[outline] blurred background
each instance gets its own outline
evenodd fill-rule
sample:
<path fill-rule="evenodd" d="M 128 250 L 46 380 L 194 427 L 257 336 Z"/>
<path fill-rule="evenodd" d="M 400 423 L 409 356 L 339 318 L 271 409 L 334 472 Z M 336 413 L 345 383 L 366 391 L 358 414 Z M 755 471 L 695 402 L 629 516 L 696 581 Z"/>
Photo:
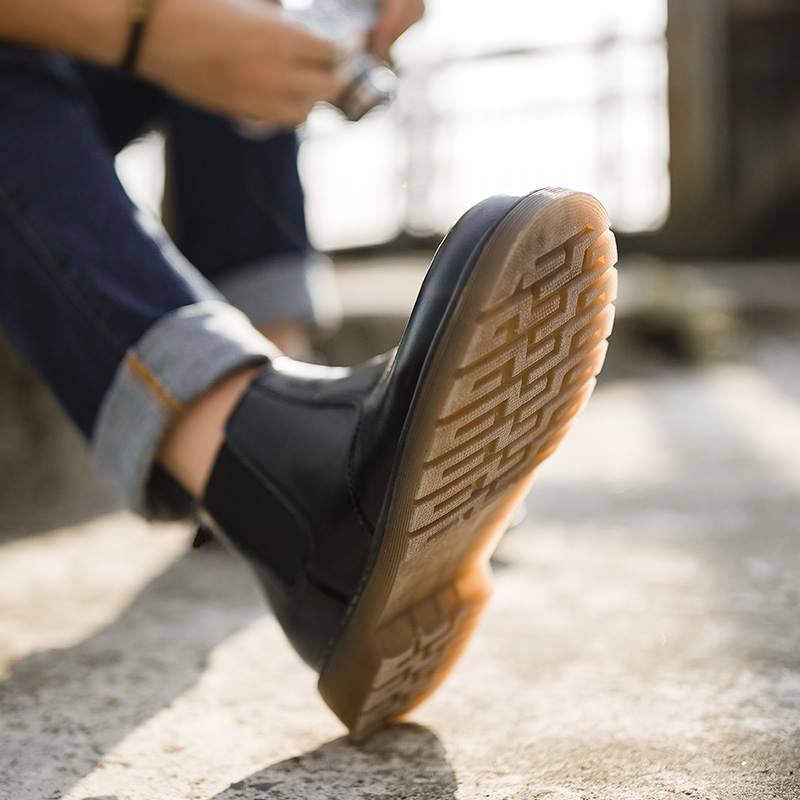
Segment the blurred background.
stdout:
<path fill-rule="evenodd" d="M 351 125 L 331 108 L 319 108 L 302 131 L 301 163 L 313 242 L 334 257 L 343 322 L 314 342 L 318 355 L 331 363 L 352 363 L 396 346 L 435 246 L 461 213 L 490 193 L 522 193 L 551 183 L 593 193 L 608 207 L 620 248 L 617 320 L 595 395 L 559 449 L 544 465 L 517 526 L 504 538 L 493 562 L 496 592 L 484 622 L 452 681 L 413 717 L 422 724 L 410 761 L 397 732 L 387 732 L 386 755 L 363 767 L 364 748 L 350 748 L 320 704 L 246 576 L 221 552 L 187 553 L 190 535 L 185 526 L 149 526 L 119 511 L 119 499 L 92 473 L 85 447 L 37 380 L 0 342 L 0 752 L 7 753 L 12 797 L 65 797 L 139 797 L 340 797 L 545 798 L 798 800 L 800 793 L 800 216 L 800 1 L 791 0 L 428 0 L 428 17 L 396 45 L 399 96 L 393 105 Z M 118 157 L 118 173 L 138 203 L 158 214 L 164 181 L 163 142 L 152 134 Z M 283 794 L 285 770 L 299 777 Z M 381 785 L 385 774 L 397 775 L 393 789 Z"/>
<path fill-rule="evenodd" d="M 669 207 L 666 30 L 666 3 L 662 0 L 530 4 L 521 15 L 518 0 L 501 0 L 488 6 L 475 0 L 432 0 L 425 21 L 400 41 L 395 55 L 402 85 L 397 104 L 350 130 L 332 111 L 316 114 L 308 128 L 303 163 L 309 189 L 309 211 L 313 231 L 324 247 L 335 248 L 386 242 L 404 234 L 413 236 L 440 235 L 470 206 L 494 192 L 520 194 L 542 185 L 580 186 L 605 199 L 619 230 L 638 231 L 658 228 L 667 217 Z M 343 184 L 354 192 L 347 204 L 337 203 Z"/>
<path fill-rule="evenodd" d="M 650 241 L 635 240 L 637 250 L 705 256 L 797 254 L 793 222 L 800 198 L 798 6 L 791 0 L 708 0 L 701 4 L 678 0 L 571 0 L 556 4 L 520 4 L 518 0 L 429 0 L 426 18 L 398 42 L 393 55 L 401 81 L 398 101 L 353 126 L 332 108 L 319 108 L 305 128 L 302 161 L 311 231 L 317 246 L 326 251 L 385 245 L 404 237 L 440 236 L 470 205 L 495 192 L 522 193 L 543 184 L 579 187 L 602 198 L 620 235 L 659 231 Z M 120 168 L 133 191 L 146 202 L 157 196 L 162 175 L 145 173 L 129 153 Z"/>
<path fill-rule="evenodd" d="M 522 193 L 548 184 L 593 192 L 609 209 L 621 252 L 619 314 L 610 363 L 630 372 L 665 358 L 694 362 L 735 357 L 742 349 L 752 320 L 792 320 L 800 303 L 798 217 L 800 213 L 800 7 L 795 0 L 569 0 L 553 3 L 514 0 L 428 0 L 427 17 L 396 44 L 394 65 L 401 81 L 397 101 L 352 124 L 330 107 L 318 108 L 302 131 L 300 164 L 306 190 L 310 233 L 316 246 L 334 255 L 344 311 L 342 327 L 316 343 L 321 358 L 349 364 L 396 345 L 434 247 L 459 215 L 484 196 L 500 192 Z M 92 476 L 81 445 L 34 377 L 1 345 L 0 421 L 0 529 L 5 535 L 70 522 L 116 506 L 116 498 Z M 164 179 L 161 138 L 155 133 L 130 147 L 117 158 L 119 175 L 138 203 L 158 214 Z"/>

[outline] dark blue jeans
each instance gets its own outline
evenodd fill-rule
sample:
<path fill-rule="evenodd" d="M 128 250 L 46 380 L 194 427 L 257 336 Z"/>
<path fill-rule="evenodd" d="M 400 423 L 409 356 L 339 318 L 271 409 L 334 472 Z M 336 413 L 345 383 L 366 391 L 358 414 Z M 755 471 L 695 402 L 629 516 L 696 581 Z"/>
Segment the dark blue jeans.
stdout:
<path fill-rule="evenodd" d="M 80 76 L 93 101 L 96 120 L 111 150 L 116 152 L 155 124 L 167 130 L 168 212 L 172 239 L 190 263 L 216 284 L 228 284 L 232 275 L 246 266 L 266 263 L 268 267 L 318 257 L 309 244 L 304 213 L 304 198 L 297 168 L 298 142 L 293 130 L 261 138 L 244 137 L 230 120 L 200 111 L 145 83 L 125 78 L 114 72 L 80 64 Z M 296 309 L 293 304 L 283 315 L 313 318 L 314 309 Z M 276 315 L 267 309 L 266 317 L 269 321 Z"/>
<path fill-rule="evenodd" d="M 275 354 L 271 347 L 174 246 L 157 223 L 143 216 L 125 194 L 113 169 L 113 152 L 158 116 L 173 126 L 175 213 L 182 248 L 200 262 L 210 278 L 267 261 L 275 255 L 308 253 L 295 168 L 293 134 L 262 141 L 241 140 L 226 121 L 200 114 L 141 84 L 121 85 L 117 76 L 77 68 L 65 59 L 9 48 L 0 49 L 0 326 L 15 349 L 35 368 L 90 443 L 99 470 L 120 487 L 133 508 L 150 515 L 168 516 L 180 510 L 152 480 L 154 455 L 167 427 L 183 409 L 227 373 Z"/>

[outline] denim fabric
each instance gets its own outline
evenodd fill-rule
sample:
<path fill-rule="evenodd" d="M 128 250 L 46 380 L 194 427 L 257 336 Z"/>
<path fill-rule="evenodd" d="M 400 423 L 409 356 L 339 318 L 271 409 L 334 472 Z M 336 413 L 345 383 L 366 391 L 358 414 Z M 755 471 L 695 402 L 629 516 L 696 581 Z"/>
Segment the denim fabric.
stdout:
<path fill-rule="evenodd" d="M 54 57 L 6 54 L 0 61 L 0 257 L 0 321 L 10 341 L 22 356 L 35 365 L 86 437 L 91 435 L 98 408 L 124 355 L 160 317 L 178 307 L 220 296 L 166 241 L 158 241 L 145 230 L 145 221 L 120 186 L 113 168 L 113 160 L 90 119 L 81 85 L 68 63 Z"/>
<path fill-rule="evenodd" d="M 253 331 L 245 317 L 224 302 L 220 294 L 185 260 L 153 221 L 142 217 L 120 186 L 113 168 L 113 158 L 90 113 L 85 86 L 68 60 L 9 48 L 0 49 L 0 327 L 19 354 L 33 366 L 92 445 L 106 476 L 119 486 L 135 509 L 149 514 L 158 503 L 146 496 L 153 456 L 167 425 L 182 409 L 230 371 L 246 364 L 262 362 L 273 352 L 269 344 Z"/>
<path fill-rule="evenodd" d="M 98 123 L 112 149 L 117 151 L 155 124 L 166 132 L 167 181 L 164 212 L 172 239 L 187 259 L 229 297 L 248 296 L 247 313 L 255 324 L 291 320 L 327 325 L 339 318 L 335 292 L 331 287 L 333 274 L 330 260 L 315 251 L 309 242 L 304 211 L 304 196 L 297 168 L 298 140 L 293 130 L 255 138 L 242 135 L 236 123 L 189 106 L 147 84 L 108 71 L 81 64 L 81 76 L 93 99 Z M 251 294 L 253 271 L 260 272 L 259 285 L 271 293 Z M 293 270 L 284 269 L 291 262 Z"/>
<path fill-rule="evenodd" d="M 190 509 L 179 493 L 169 491 L 170 503 L 159 497 L 157 489 L 166 485 L 163 479 L 158 483 L 150 480 L 155 452 L 171 420 L 180 415 L 191 401 L 222 377 L 246 363 L 257 363 L 278 354 L 269 350 L 269 343 L 255 331 L 241 312 L 227 303 L 211 300 L 175 309 L 157 321 L 126 355 L 101 406 L 94 434 L 92 451 L 93 461 L 101 475 L 113 475 L 115 483 L 124 488 L 130 506 L 146 516 L 167 518 L 182 516 Z"/>
<path fill-rule="evenodd" d="M 304 198 L 297 167 L 298 139 L 293 130 L 255 139 L 244 135 L 229 121 L 200 111 L 173 101 L 169 109 L 167 145 L 167 178 L 171 234 L 186 257 L 256 324 L 295 320 L 323 326 L 336 322 L 340 314 L 331 261 L 314 250 L 309 242 L 304 213 Z"/>
<path fill-rule="evenodd" d="M 341 309 L 336 282 L 331 262 L 318 254 L 300 253 L 287 253 L 270 258 L 268 267 L 259 259 L 218 276 L 215 284 L 227 300 L 241 310 L 254 322 L 309 321 L 320 327 L 333 327 L 340 321 Z"/>

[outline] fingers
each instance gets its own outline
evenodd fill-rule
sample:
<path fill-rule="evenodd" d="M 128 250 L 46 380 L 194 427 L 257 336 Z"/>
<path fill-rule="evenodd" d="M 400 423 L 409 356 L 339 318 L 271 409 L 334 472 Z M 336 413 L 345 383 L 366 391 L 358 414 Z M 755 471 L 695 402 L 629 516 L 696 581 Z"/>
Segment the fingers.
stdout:
<path fill-rule="evenodd" d="M 335 97 L 340 89 L 334 65 L 336 49 L 333 43 L 312 33 L 308 28 L 288 19 L 280 5 L 262 0 L 171 0 L 158 5 L 144 41 L 140 70 L 142 76 L 173 94 L 204 109 L 238 119 L 245 117 L 276 125 L 293 126 L 303 121 L 317 101 Z"/>
<path fill-rule="evenodd" d="M 425 0 L 385 0 L 378 17 L 370 33 L 370 50 L 377 60 L 384 61 L 388 59 L 390 47 L 398 37 L 423 17 L 425 9 Z"/>
<path fill-rule="evenodd" d="M 284 37 L 274 44 L 269 58 L 264 61 L 258 70 L 258 77 L 247 89 L 249 110 L 248 117 L 286 126 L 292 126 L 303 123 L 317 101 L 334 99 L 343 90 L 335 67 L 337 50 L 333 43 L 310 32 L 305 26 L 289 22 Z"/>
<path fill-rule="evenodd" d="M 321 101 L 333 101 L 341 94 L 343 87 L 337 76 L 329 72 L 322 72 L 312 69 L 296 69 L 291 76 L 285 75 L 283 80 L 278 82 L 270 75 L 262 86 L 250 95 L 248 103 L 251 110 L 250 115 L 257 119 L 274 123 L 287 127 L 293 127 L 304 122 L 315 105 Z"/>
<path fill-rule="evenodd" d="M 335 64 L 338 50 L 335 43 L 328 39 L 318 36 L 307 27 L 299 23 L 291 22 L 290 25 L 293 35 L 292 47 L 296 57 L 320 68 L 331 70 Z"/>
<path fill-rule="evenodd" d="M 340 56 L 339 47 L 332 41 L 314 34 L 305 26 L 298 23 L 291 23 L 292 36 L 287 42 L 286 64 L 281 77 L 286 81 L 286 88 L 319 100 L 326 100 L 334 97 L 341 88 L 337 69 Z"/>

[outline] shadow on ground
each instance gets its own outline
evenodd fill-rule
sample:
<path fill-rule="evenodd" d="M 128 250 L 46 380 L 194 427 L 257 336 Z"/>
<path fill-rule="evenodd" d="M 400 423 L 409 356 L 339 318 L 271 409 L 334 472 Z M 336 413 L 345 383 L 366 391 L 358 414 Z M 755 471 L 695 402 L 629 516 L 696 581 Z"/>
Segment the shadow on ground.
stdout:
<path fill-rule="evenodd" d="M 372 800 L 379 797 L 394 800 L 452 800 L 456 795 L 457 784 L 454 772 L 447 759 L 444 747 L 437 737 L 425 727 L 412 724 L 400 724 L 372 736 L 364 745 L 357 745 L 344 736 L 311 751 L 282 761 L 254 773 L 214 796 L 211 800 L 252 800 L 257 797 L 272 800 L 327 800 L 331 798 L 347 798 L 351 800 Z M 83 797 L 81 800 L 117 800 L 117 795 Z"/>
<path fill-rule="evenodd" d="M 258 797 L 267 797 L 271 800 L 326 800 L 332 797 L 354 800 L 371 800 L 378 797 L 400 800 L 419 798 L 430 800 L 447 800 L 455 797 L 457 785 L 454 772 L 446 757 L 444 746 L 430 730 L 419 725 L 403 724 L 379 732 L 362 745 L 356 745 L 345 737 L 334 740 L 310 752 L 282 761 L 255 773 L 215 796 L 212 800 L 251 800 Z"/>
<path fill-rule="evenodd" d="M 108 626 L 72 647 L 35 652 L 15 663 L 9 677 L 0 684 L 3 738 L 0 785 L 21 787 L 41 798 L 61 797 L 64 790 L 86 776 L 117 743 L 188 690 L 205 671 L 208 655 L 217 645 L 266 611 L 250 584 L 242 582 L 238 563 L 221 553 L 185 555 L 145 587 L 128 608 Z M 209 586 L 224 586 L 224 602 L 214 603 L 209 598 Z M 172 623 L 158 622 L 167 614 Z"/>

